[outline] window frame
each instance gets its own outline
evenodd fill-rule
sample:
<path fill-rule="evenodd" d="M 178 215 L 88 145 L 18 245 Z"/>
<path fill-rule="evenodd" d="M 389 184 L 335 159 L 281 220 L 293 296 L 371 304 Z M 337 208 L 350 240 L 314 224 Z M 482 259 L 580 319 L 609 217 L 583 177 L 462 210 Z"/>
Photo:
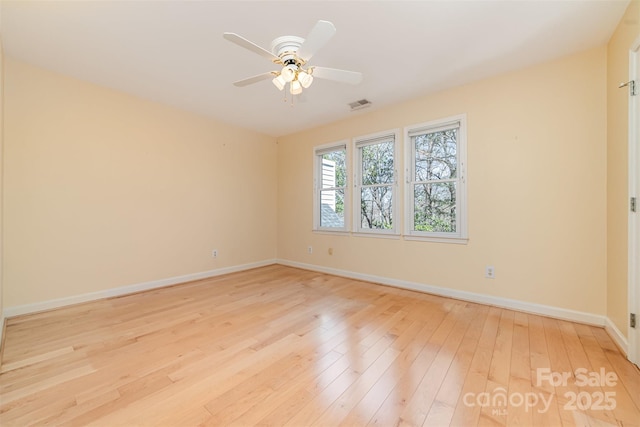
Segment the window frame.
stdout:
<path fill-rule="evenodd" d="M 353 211 L 352 219 L 353 225 L 352 233 L 362 236 L 383 237 L 400 237 L 401 223 L 402 219 L 399 213 L 399 205 L 398 200 L 400 196 L 399 191 L 398 169 L 400 137 L 400 129 L 392 129 L 352 138 L 353 160 L 353 195 L 352 199 Z M 361 187 L 360 183 L 362 178 L 361 147 L 378 143 L 389 137 L 393 137 L 393 157 L 394 155 L 393 179 L 391 185 L 392 207 L 391 205 L 392 213 L 393 225 L 391 229 L 371 229 L 362 227 L 361 222 Z"/>
<path fill-rule="evenodd" d="M 344 234 L 349 232 L 350 228 L 351 209 L 350 196 L 350 163 L 349 140 L 340 141 L 321 145 L 313 147 L 313 231 L 318 232 L 325 232 L 333 234 Z M 322 190 L 321 177 L 322 169 L 321 165 L 322 159 L 322 155 L 329 152 L 345 150 L 345 175 L 344 198 L 344 223 L 343 227 L 322 227 L 320 211 Z M 343 187 L 331 187 L 335 189 Z"/>
<path fill-rule="evenodd" d="M 404 236 L 405 240 L 414 240 L 449 243 L 467 244 L 468 240 L 467 169 L 467 131 L 466 114 L 461 114 L 416 124 L 404 127 L 405 152 L 405 193 L 404 197 L 405 203 Z M 414 221 L 415 197 L 414 188 L 416 181 L 414 136 L 418 131 L 426 133 L 458 127 L 458 137 L 456 142 L 457 166 L 456 193 L 456 221 L 457 229 L 455 233 L 418 231 L 414 229 Z"/>

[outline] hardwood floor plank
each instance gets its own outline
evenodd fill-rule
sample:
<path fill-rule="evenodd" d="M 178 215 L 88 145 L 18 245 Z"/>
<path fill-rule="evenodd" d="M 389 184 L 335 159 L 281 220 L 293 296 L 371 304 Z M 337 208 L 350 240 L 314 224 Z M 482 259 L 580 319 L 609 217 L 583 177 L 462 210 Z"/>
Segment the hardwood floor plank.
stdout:
<path fill-rule="evenodd" d="M 460 398 L 464 383 L 464 379 L 467 375 L 474 355 L 489 311 L 489 307 L 483 306 L 474 307 L 477 311 L 468 328 L 459 347 L 436 396 L 433 404 L 423 424 L 424 426 L 447 425 L 451 423 L 457 403 Z"/>
<path fill-rule="evenodd" d="M 599 387 L 601 392 L 610 394 L 615 406 L 612 410 L 615 419 L 607 421 L 610 423 L 616 423 L 621 420 L 624 425 L 632 425 L 639 422 L 637 416 L 639 408 L 636 404 L 620 379 L 617 375 L 609 381 L 604 381 L 607 383 Z M 575 324 L 575 329 L 581 344 L 594 370 L 599 373 L 602 368 L 605 373 L 615 373 L 615 369 L 606 356 L 605 352 L 600 346 L 593 333 L 594 328 L 586 325 L 579 325 Z M 628 408 L 634 408 L 637 410 L 631 410 Z"/>
<path fill-rule="evenodd" d="M 478 425 L 482 408 L 479 404 L 478 396 L 485 391 L 491 365 L 492 357 L 497 336 L 498 327 L 502 310 L 494 307 L 489 310 L 488 316 L 485 321 L 478 345 L 474 354 L 469 371 L 465 379 L 461 393 L 452 418 L 452 425 Z"/>
<path fill-rule="evenodd" d="M 510 398 L 507 410 L 507 418 L 506 425 L 513 426 L 529 426 L 533 424 L 533 419 L 532 408 L 529 408 L 528 403 L 533 401 L 532 395 L 529 338 L 529 329 L 527 314 L 514 312 L 512 347 L 510 366 L 510 373 L 508 387 L 508 394 Z"/>
<path fill-rule="evenodd" d="M 483 406 L 480 413 L 479 425 L 486 426 L 503 426 L 507 424 L 508 404 L 508 392 L 510 376 L 511 359 L 513 339 L 513 326 L 514 312 L 507 310 L 502 310 L 491 360 L 485 391 L 492 400 L 492 404 Z M 504 395 L 505 400 L 504 404 L 496 398 L 501 395 Z"/>
<path fill-rule="evenodd" d="M 596 385 L 590 384 L 582 385 L 581 377 L 589 375 L 592 373 L 599 373 L 603 366 L 594 367 L 591 363 L 579 338 L 572 323 L 565 321 L 558 321 L 559 325 L 572 368 L 573 376 L 572 380 L 577 388 L 580 396 L 585 396 L 575 403 L 579 405 L 580 401 L 584 401 L 587 408 L 585 413 L 593 420 L 599 420 L 606 424 L 616 425 L 616 420 L 615 416 L 611 410 L 598 408 L 594 409 L 598 406 L 605 406 L 603 405 L 594 405 L 592 400 L 596 400 L 599 394 L 603 395 L 604 391 L 600 385 Z"/>
<path fill-rule="evenodd" d="M 245 425 L 250 426 L 262 424 L 264 425 L 266 417 L 277 407 L 285 403 L 293 401 L 296 395 L 302 391 L 306 384 L 313 381 L 316 373 L 322 373 L 337 362 L 343 355 L 334 351 L 330 351 L 320 358 L 311 358 L 307 359 L 308 363 L 303 364 L 301 373 L 290 376 L 281 376 L 277 377 L 277 383 L 268 385 L 268 392 L 264 398 L 256 402 L 254 406 L 232 421 L 232 425 Z M 279 413 L 275 414 L 279 416 L 283 414 L 278 412 Z M 210 418 L 207 422 L 211 422 Z"/>
<path fill-rule="evenodd" d="M 410 321 L 406 318 L 399 323 L 403 326 L 396 325 L 393 329 L 393 335 L 397 337 L 392 343 L 390 347 L 400 352 L 396 360 L 384 373 L 366 393 L 363 397 L 340 424 L 346 426 L 365 425 L 369 422 L 373 415 L 380 407 L 389 394 L 396 386 L 401 376 L 400 374 L 406 370 L 418 355 L 418 350 L 419 346 L 414 344 L 420 340 L 419 335 L 424 329 L 422 322 Z"/>
<path fill-rule="evenodd" d="M 316 370 L 316 374 L 311 382 L 307 383 L 296 389 L 296 393 L 283 398 L 281 403 L 277 405 L 255 424 L 262 426 L 282 425 L 291 420 L 304 408 L 309 412 L 313 411 L 313 407 L 310 403 L 317 396 L 335 382 L 341 375 L 351 375 L 355 376 L 349 368 L 349 357 L 339 352 L 334 353 L 341 355 L 338 359 L 324 370 Z"/>
<path fill-rule="evenodd" d="M 435 357 L 417 387 L 400 416 L 401 418 L 401 425 L 422 425 L 451 364 L 464 335 L 474 314 L 473 306 L 465 304 L 460 310 L 455 319 L 455 324 L 442 343 L 437 349 L 434 349 Z"/>
<path fill-rule="evenodd" d="M 228 275 L 8 319 L 0 371 L 0 425 L 5 426 L 49 425 L 100 426 L 164 426 L 229 425 L 233 426 L 312 425 L 374 426 L 573 425 L 631 426 L 640 419 L 640 372 L 627 361 L 603 329 L 309 271 L 274 265 Z M 567 410 L 571 394 L 593 395 L 614 392 L 616 407 L 602 410 L 589 407 Z M 576 385 L 579 368 L 616 374 L 616 384 Z M 540 381 L 540 372 L 569 374 L 567 385 Z M 480 404 L 483 392 L 491 400 L 503 389 L 507 405 Z M 549 406 L 523 407 L 517 396 L 535 396 Z"/>
<path fill-rule="evenodd" d="M 551 366 L 543 322 L 543 318 L 535 315 L 527 315 L 528 319 L 529 339 L 529 355 L 531 370 L 530 378 L 531 384 L 531 391 L 537 394 L 539 399 L 532 409 L 532 425 L 561 425 L 562 423 L 558 408 L 558 401 L 555 395 L 555 387 L 548 382 L 539 380 L 539 373 L 545 370 L 551 371 Z"/>
<path fill-rule="evenodd" d="M 379 379 L 399 355 L 399 351 L 389 346 L 336 400 L 335 400 L 313 424 L 317 426 L 332 425 L 338 425 L 347 417 L 349 413 Z"/>
<path fill-rule="evenodd" d="M 433 311 L 432 318 L 426 321 L 423 328 L 418 336 L 425 339 L 415 343 L 410 348 L 411 352 L 406 359 L 412 363 L 408 366 L 404 365 L 398 366 L 400 380 L 396 383 L 379 409 L 375 413 L 368 425 L 382 426 L 397 425 L 401 420 L 401 415 L 404 411 L 409 400 L 414 394 L 424 374 L 424 369 L 429 367 L 435 358 L 437 351 L 453 328 L 458 311 L 462 308 L 463 304 L 457 304 L 448 311 Z"/>

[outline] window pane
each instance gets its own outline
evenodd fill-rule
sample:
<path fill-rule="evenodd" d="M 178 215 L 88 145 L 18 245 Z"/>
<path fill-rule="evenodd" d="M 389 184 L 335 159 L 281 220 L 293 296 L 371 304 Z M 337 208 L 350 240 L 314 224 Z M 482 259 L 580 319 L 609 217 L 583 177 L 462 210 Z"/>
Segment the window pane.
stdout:
<path fill-rule="evenodd" d="M 344 189 L 339 189 L 337 190 L 321 190 L 320 193 L 321 200 L 320 211 L 320 227 L 333 227 L 340 228 L 344 227 Z"/>
<path fill-rule="evenodd" d="M 377 144 L 367 145 L 360 148 L 361 152 L 362 166 L 362 185 L 385 184 L 390 184 L 393 182 L 394 168 L 394 143 L 390 141 Z"/>
<path fill-rule="evenodd" d="M 414 185 L 414 230 L 428 232 L 456 232 L 456 186 L 455 182 L 447 182 L 443 183 L 419 184 Z"/>
<path fill-rule="evenodd" d="M 457 177 L 457 134 L 458 128 L 420 135 L 414 137 L 416 181 L 423 181 L 447 179 L 453 179 Z"/>
<path fill-rule="evenodd" d="M 369 187 L 361 189 L 361 227 L 372 229 L 392 229 L 393 225 L 392 210 L 392 186 L 382 186 L 380 187 Z"/>
<path fill-rule="evenodd" d="M 342 187 L 346 187 L 346 150 L 338 150 L 323 154 L 321 163 L 322 169 L 322 188 Z"/>

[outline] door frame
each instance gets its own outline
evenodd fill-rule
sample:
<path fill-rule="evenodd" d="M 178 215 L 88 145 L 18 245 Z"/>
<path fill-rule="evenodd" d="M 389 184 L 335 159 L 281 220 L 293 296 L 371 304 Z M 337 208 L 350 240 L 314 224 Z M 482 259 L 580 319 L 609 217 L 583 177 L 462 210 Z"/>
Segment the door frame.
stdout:
<path fill-rule="evenodd" d="M 628 359 L 640 367 L 640 227 L 640 207 L 636 206 L 636 213 L 628 209 L 628 303 L 629 313 L 636 313 L 636 328 L 632 328 L 628 322 Z M 629 199 L 636 196 L 637 204 L 640 200 L 640 120 L 640 94 L 633 97 L 630 93 L 629 98 L 628 149 L 628 183 Z M 636 85 L 636 93 L 640 90 L 640 72 L 638 64 L 640 60 L 640 36 L 633 43 L 629 52 L 629 80 L 634 80 Z"/>

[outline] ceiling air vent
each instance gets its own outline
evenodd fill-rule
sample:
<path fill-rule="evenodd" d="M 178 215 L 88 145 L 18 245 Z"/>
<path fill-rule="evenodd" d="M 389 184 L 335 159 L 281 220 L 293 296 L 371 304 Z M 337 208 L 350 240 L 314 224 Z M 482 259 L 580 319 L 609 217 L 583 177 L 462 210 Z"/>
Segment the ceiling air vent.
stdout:
<path fill-rule="evenodd" d="M 348 104 L 351 109 L 351 111 L 354 111 L 362 109 L 368 107 L 372 104 L 369 100 L 365 99 L 361 99 L 361 100 L 356 101 Z"/>

